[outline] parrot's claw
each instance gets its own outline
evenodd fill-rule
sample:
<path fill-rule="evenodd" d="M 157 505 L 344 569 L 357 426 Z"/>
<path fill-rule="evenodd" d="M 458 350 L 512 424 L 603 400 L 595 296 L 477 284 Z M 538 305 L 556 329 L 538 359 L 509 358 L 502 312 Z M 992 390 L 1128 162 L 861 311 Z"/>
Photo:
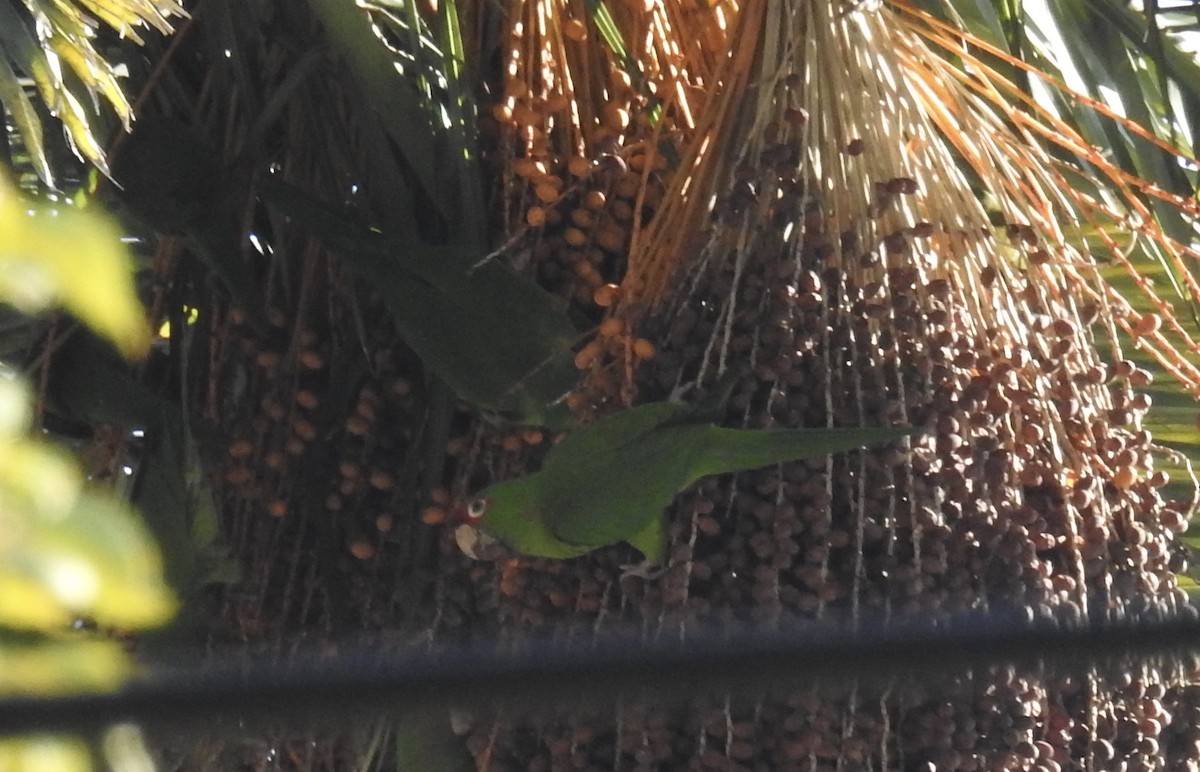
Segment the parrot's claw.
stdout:
<path fill-rule="evenodd" d="M 452 732 L 458 737 L 462 737 L 469 734 L 475 723 L 475 718 L 471 711 L 461 708 L 452 706 L 449 710 L 449 719 Z"/>
<path fill-rule="evenodd" d="M 666 572 L 667 566 L 657 566 L 648 559 L 635 564 L 626 564 L 620 566 L 622 573 L 620 579 L 624 579 L 630 577 L 635 577 L 640 578 L 646 581 L 655 581 Z"/>
<path fill-rule="evenodd" d="M 666 400 L 673 403 L 683 404 L 683 397 L 690 392 L 696 389 L 697 385 L 696 381 L 678 384 L 672 389 Z"/>

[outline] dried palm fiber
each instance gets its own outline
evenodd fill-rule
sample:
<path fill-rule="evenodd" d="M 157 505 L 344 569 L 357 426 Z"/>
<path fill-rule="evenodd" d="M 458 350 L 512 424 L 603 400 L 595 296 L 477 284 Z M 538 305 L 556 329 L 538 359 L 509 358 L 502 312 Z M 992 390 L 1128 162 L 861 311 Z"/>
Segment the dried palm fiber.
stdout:
<path fill-rule="evenodd" d="M 1069 232 L 1092 234 L 1102 245 L 1096 256 L 1121 267 L 1158 313 L 1138 314 L 1118 289 L 1096 279 L 1094 271 L 1067 274 L 1081 283 L 1082 297 L 1110 308 L 1112 322 L 1130 337 L 1191 394 L 1200 396 L 1200 370 L 1185 357 L 1200 350 L 1197 342 L 1180 321 L 1173 306 L 1129 258 L 1137 250 L 1155 258 L 1165 267 L 1168 280 L 1194 304 L 1200 289 L 1188 265 L 1200 255 L 1194 243 L 1172 238 L 1155 219 L 1155 211 L 1181 214 L 1184 221 L 1194 223 L 1200 211 L 1197 199 L 1178 196 L 1119 168 L 1051 112 L 1042 107 L 987 64 L 983 57 L 992 57 L 1074 100 L 1086 105 L 1131 134 L 1161 149 L 1185 166 L 1194 168 L 1198 162 L 1107 107 L 986 43 L 903 2 L 893 2 L 902 24 L 931 44 L 933 51 L 964 58 L 967 72 L 951 71 L 964 92 L 953 101 L 973 100 L 992 124 L 1004 120 L 1016 128 L 1015 135 L 1024 142 L 994 144 L 964 142 L 952 111 L 933 115 L 946 135 L 976 168 L 992 157 L 998 169 L 1019 167 L 1041 181 L 1040 194 L 1056 203 L 1055 208 L 1033 208 L 1027 216 L 1045 218 L 1040 226 L 1060 244 Z M 1044 153 L 1033 159 L 1022 151 L 1025 145 L 1041 141 L 1085 160 L 1086 167 Z M 928 91 L 931 105 L 946 94 L 934 87 Z M 1076 238 L 1074 246 L 1086 253 L 1089 243 Z M 1002 186 L 1012 186 L 1013 177 L 997 179 Z"/>
<path fill-rule="evenodd" d="M 464 25 L 480 59 L 486 62 L 491 30 L 497 25 L 503 63 L 500 82 L 489 84 L 492 106 L 483 122 L 497 188 L 493 210 L 502 213 L 499 228 L 509 249 L 520 243 L 537 264 L 542 281 L 574 300 L 589 315 L 611 302 L 611 282 L 620 275 L 631 233 L 641 219 L 639 212 L 659 206 L 668 158 L 662 149 L 684 144 L 694 129 L 693 113 L 704 106 L 716 54 L 725 49 L 726 19 L 736 8 L 732 3 L 697 4 L 689 2 L 610 4 L 612 14 L 591 15 L 585 0 L 510 0 L 501 8 L 488 3 L 471 4 Z"/>
<path fill-rule="evenodd" d="M 1075 132 L 984 61 L 982 55 L 992 56 L 1080 102 L 1192 167 L 1197 162 L 1112 110 L 968 34 L 902 2 L 894 2 L 895 21 L 933 47 L 898 51 L 909 73 L 911 97 L 918 100 L 957 158 L 982 178 L 987 191 L 994 194 L 1010 238 L 1031 242 L 1040 234 L 1049 246 L 1066 244 L 1085 255 L 1086 270 L 1056 259 L 1064 280 L 1077 281 L 1076 293 L 1092 321 L 1091 305 L 1109 306 L 1103 322 L 1125 332 L 1187 390 L 1200 394 L 1200 371 L 1185 358 L 1200 349 L 1171 305 L 1128 257 L 1137 249 L 1168 263 L 1168 278 L 1190 297 L 1200 296 L 1200 287 L 1187 267 L 1189 260 L 1200 256 L 1195 246 L 1171 237 L 1157 224 L 1151 208 L 1175 210 L 1192 222 L 1200 213 L 1197 200 L 1177 196 L 1118 168 Z M 679 233 L 668 232 L 679 223 L 671 217 L 659 217 L 659 226 L 644 237 L 663 240 L 661 244 L 634 243 L 631 253 L 650 256 L 642 270 L 632 267 L 622 289 L 634 291 L 651 276 L 661 283 L 671 276 L 681 254 Z M 695 156 L 720 154 L 716 149 L 727 146 L 732 123 L 717 122 L 719 134 L 706 135 L 703 126 L 695 134 L 706 138 L 691 145 L 693 174 L 675 175 L 673 195 L 707 183 L 696 175 L 716 171 Z M 1096 271 L 1089 253 L 1122 268 L 1159 313 L 1142 315 Z M 1030 249 L 1025 260 L 1002 245 L 1000 249 L 1020 264 L 1042 264 L 1052 257 L 1047 248 Z M 1085 160 L 1086 167 L 1046 151 L 1044 144 Z M 707 209 L 700 207 L 681 217 L 690 224 Z M 743 65 L 749 61 L 749 47 L 734 48 Z M 962 58 L 965 68 L 950 67 L 942 57 Z M 705 196 L 668 196 L 669 200 L 693 198 L 706 205 Z M 805 114 L 802 107 L 785 120 L 789 122 Z M 738 83 L 730 80 L 728 93 L 737 93 Z M 663 292 L 662 286 L 648 290 L 652 296 Z M 706 116 L 721 114 L 719 105 Z"/>
<path fill-rule="evenodd" d="M 640 364 L 624 344 L 596 350 L 585 397 L 602 406 L 621 377 L 633 379 L 627 398 L 660 399 L 678 385 L 748 361 L 755 377 L 740 384 L 727 419 L 754 425 L 834 425 L 912 422 L 935 430 L 909 452 L 875 451 L 706 482 L 677 503 L 671 567 L 659 582 L 618 581 L 608 552 L 565 563 L 508 562 L 498 570 L 501 591 L 475 609 L 513 630 L 568 630 L 566 639 L 630 625 L 652 636 L 744 621 L 786 626 L 817 617 L 843 622 L 922 610 L 937 618 L 955 611 L 1013 603 L 1050 618 L 1161 615 L 1186 606 L 1171 572 L 1182 568 L 1171 537 L 1186 524 L 1182 505 L 1161 501 L 1148 438 L 1137 422 L 1147 405 L 1098 358 L 1082 309 L 1089 297 L 1072 274 L 1101 287 L 1084 249 L 1046 238 L 1044 222 L 1063 215 L 1062 199 L 1023 166 L 1001 166 L 1019 182 L 999 197 L 1016 240 L 995 233 L 922 95 L 922 79 L 953 91 L 953 78 L 891 12 L 863 4 L 783 2 L 746 7 L 733 39 L 760 42 L 755 72 L 730 75 L 707 108 L 723 115 L 680 151 L 689 174 L 673 178 L 666 202 L 696 196 L 690 219 L 664 206 L 634 243 L 612 316 L 660 348 L 654 360 Z M 1200 754 L 1187 723 L 1198 701 L 1185 673 L 1155 664 L 1124 664 L 1108 677 L 1100 671 L 1020 673 L 1004 667 L 956 675 L 926 692 L 853 685 L 746 702 L 716 694 L 676 709 L 630 701 L 613 713 L 528 721 L 509 716 L 477 724 L 469 740 L 481 768 L 627 768 L 914 769 L 1106 768 L 1115 757 L 1136 764 L 1186 763 Z M 967 110 L 958 131 L 1016 152 L 1027 145 L 1005 127 Z M 470 570 L 476 583 L 498 569 L 479 564 Z M 1054 259 L 1032 264 L 1038 244 Z"/>

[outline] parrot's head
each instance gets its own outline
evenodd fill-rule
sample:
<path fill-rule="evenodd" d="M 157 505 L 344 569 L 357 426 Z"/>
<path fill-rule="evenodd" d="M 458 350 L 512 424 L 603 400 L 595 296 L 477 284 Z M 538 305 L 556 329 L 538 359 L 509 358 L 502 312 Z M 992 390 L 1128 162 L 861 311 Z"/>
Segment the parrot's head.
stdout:
<path fill-rule="evenodd" d="M 457 525 L 463 525 L 478 526 L 484 519 L 492 502 L 490 497 L 483 495 L 478 495 L 471 498 L 455 507 L 452 513 L 452 522 Z"/>
<path fill-rule="evenodd" d="M 480 529 L 492 501 L 490 497 L 483 495 L 477 495 L 461 503 L 452 510 L 450 522 L 454 527 L 454 533 L 456 544 L 464 554 L 473 560 L 486 559 L 500 544 L 498 540 Z"/>
<path fill-rule="evenodd" d="M 533 551 L 530 539 L 537 539 L 542 529 L 532 516 L 533 510 L 531 500 L 533 475 L 494 483 L 454 507 L 449 521 L 455 526 L 456 543 L 464 553 L 475 559 L 496 560 L 513 553 L 526 554 Z"/>

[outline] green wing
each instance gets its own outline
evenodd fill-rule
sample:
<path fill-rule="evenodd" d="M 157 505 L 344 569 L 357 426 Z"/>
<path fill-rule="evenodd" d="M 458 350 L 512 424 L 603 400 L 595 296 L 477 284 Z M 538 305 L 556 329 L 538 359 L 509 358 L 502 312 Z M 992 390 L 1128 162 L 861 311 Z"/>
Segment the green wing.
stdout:
<path fill-rule="evenodd" d="M 543 464 L 542 470 L 549 472 L 551 476 L 562 474 L 570 475 L 582 465 L 621 451 L 641 439 L 650 431 L 667 427 L 700 426 L 719 420 L 739 378 L 738 372 L 731 370 L 709 387 L 701 400 L 693 406 L 671 401 L 649 403 L 630 408 L 585 425 L 571 432 L 549 455 Z"/>
<path fill-rule="evenodd" d="M 847 451 L 900 438 L 915 432 L 906 428 L 869 428 L 774 430 L 739 430 L 706 425 L 661 426 L 631 438 L 609 455 L 598 455 L 546 480 L 545 503 L 551 532 L 564 542 L 593 548 L 630 540 L 652 560 L 662 559 L 662 513 L 679 492 L 705 476 L 747 471 L 791 460 Z"/>
<path fill-rule="evenodd" d="M 683 487 L 695 462 L 692 453 L 697 445 L 691 440 L 708 432 L 712 427 L 705 425 L 684 425 L 664 426 L 660 424 L 619 443 L 614 442 L 608 452 L 584 458 L 578 464 L 556 468 L 553 473 L 544 468 L 543 505 L 548 527 L 557 538 L 564 542 L 593 549 L 623 541 L 632 541 L 653 560 L 660 558 L 647 548 L 663 541 L 655 528 L 661 524 L 663 510 Z M 605 435 L 602 439 L 613 439 L 615 435 Z"/>
<path fill-rule="evenodd" d="M 690 413 L 691 408 L 683 404 L 665 401 L 645 404 L 610 415 L 576 429 L 551 450 L 544 462 L 541 471 L 550 480 L 574 478 L 583 468 L 595 465 L 597 461 L 615 456 L 659 426 L 678 420 Z"/>

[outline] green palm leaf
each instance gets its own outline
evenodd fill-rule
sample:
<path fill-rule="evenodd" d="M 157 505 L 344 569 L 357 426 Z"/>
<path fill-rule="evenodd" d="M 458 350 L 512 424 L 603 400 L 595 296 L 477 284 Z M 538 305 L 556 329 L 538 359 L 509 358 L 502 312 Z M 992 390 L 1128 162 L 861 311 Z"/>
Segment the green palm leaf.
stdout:
<path fill-rule="evenodd" d="M 139 45 L 144 41 L 137 31 L 149 27 L 166 34 L 171 32 L 170 18 L 187 14 L 174 0 L 0 0 L 0 103 L 12 117 L 37 173 L 47 185 L 54 186 L 54 173 L 43 143 L 44 126 L 24 87 L 30 82 L 49 113 L 62 122 L 77 153 L 107 174 L 102 138 L 96 134 L 96 106 L 104 102 L 127 129 L 132 119 L 132 108 L 120 85 L 117 71 L 95 48 L 96 29 L 101 22 Z"/>

